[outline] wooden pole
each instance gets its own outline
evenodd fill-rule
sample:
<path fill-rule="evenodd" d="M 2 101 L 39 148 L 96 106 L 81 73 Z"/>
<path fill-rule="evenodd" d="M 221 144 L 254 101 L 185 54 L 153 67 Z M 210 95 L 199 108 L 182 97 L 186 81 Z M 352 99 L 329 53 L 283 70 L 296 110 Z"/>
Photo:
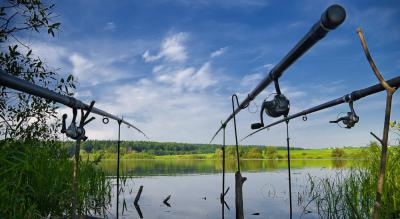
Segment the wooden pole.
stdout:
<path fill-rule="evenodd" d="M 384 180 L 386 168 L 386 165 L 388 157 L 387 153 L 388 141 L 389 130 L 391 111 L 393 94 L 395 93 L 396 89 L 391 87 L 384 79 L 374 62 L 368 48 L 363 34 L 360 27 L 357 31 L 359 37 L 365 54 L 368 61 L 375 75 L 381 84 L 387 92 L 384 124 L 383 131 L 383 135 L 382 139 L 379 139 L 382 146 L 381 155 L 380 165 L 378 177 L 377 186 L 376 198 L 373 211 L 373 219 L 379 219 L 380 217 L 381 202 L 383 191 Z M 376 138 L 378 137 L 375 134 L 372 135 Z"/>
<path fill-rule="evenodd" d="M 235 196 L 236 214 L 236 219 L 244 219 L 243 200 L 243 194 L 242 192 L 243 184 L 247 179 L 246 177 L 242 177 L 242 176 L 239 170 L 235 174 Z"/>

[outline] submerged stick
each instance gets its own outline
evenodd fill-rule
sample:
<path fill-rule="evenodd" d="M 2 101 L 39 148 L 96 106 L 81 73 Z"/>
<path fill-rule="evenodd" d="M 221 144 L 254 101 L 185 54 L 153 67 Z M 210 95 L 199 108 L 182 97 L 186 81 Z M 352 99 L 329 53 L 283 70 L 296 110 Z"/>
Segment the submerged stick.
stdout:
<path fill-rule="evenodd" d="M 379 81 L 382 86 L 384 87 L 387 92 L 386 100 L 385 115 L 383 131 L 383 137 L 380 142 L 382 146 L 381 155 L 380 165 L 378 177 L 377 186 L 376 198 L 373 211 L 373 218 L 376 219 L 380 218 L 381 201 L 382 197 L 383 191 L 384 178 L 386 169 L 386 165 L 388 157 L 387 153 L 388 141 L 389 129 L 391 112 L 392 102 L 392 97 L 396 90 L 396 88 L 391 87 L 384 79 L 380 72 L 376 66 L 369 51 L 363 33 L 360 27 L 357 31 L 359 37 L 365 54 L 368 61 L 375 75 Z"/>
<path fill-rule="evenodd" d="M 171 195 L 167 196 L 163 201 L 163 202 L 166 206 L 171 207 L 171 206 L 168 202 L 171 197 Z"/>
<path fill-rule="evenodd" d="M 138 202 L 140 198 L 143 188 L 143 186 L 141 185 L 137 194 L 134 201 L 134 205 L 138 205 Z"/>
<path fill-rule="evenodd" d="M 235 196 L 236 214 L 236 219 L 244 219 L 243 202 L 243 184 L 247 179 L 246 177 L 242 177 L 242 176 L 239 170 L 235 174 Z"/>
<path fill-rule="evenodd" d="M 134 206 L 140 218 L 143 218 L 143 214 L 142 213 L 139 205 L 137 204 L 134 205 Z"/>

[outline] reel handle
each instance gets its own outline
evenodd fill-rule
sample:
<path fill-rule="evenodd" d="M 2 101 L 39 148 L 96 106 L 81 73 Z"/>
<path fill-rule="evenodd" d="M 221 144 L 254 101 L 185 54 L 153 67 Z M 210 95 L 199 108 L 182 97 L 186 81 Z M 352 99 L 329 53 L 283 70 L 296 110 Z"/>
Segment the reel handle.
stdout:
<path fill-rule="evenodd" d="M 62 126 L 61 133 L 66 133 L 66 124 L 67 114 L 63 114 L 62 119 Z"/>
<path fill-rule="evenodd" d="M 258 129 L 264 127 L 264 124 L 260 123 L 254 123 L 252 124 L 251 125 L 251 129 Z"/>

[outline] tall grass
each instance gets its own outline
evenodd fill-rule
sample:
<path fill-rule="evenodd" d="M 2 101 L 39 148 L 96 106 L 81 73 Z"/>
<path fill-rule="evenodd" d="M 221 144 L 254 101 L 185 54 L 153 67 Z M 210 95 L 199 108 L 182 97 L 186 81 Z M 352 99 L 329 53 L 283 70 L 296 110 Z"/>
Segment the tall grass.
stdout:
<path fill-rule="evenodd" d="M 370 218 L 375 200 L 380 157 L 380 148 L 376 143 L 372 143 L 367 150 L 367 159 L 358 165 L 347 170 L 338 171 L 334 177 L 326 178 L 309 177 L 307 189 L 301 196 L 303 206 L 305 213 L 316 212 L 323 218 Z M 386 175 L 385 174 L 384 191 L 382 198 L 381 218 L 400 218 L 400 149 L 396 147 L 392 147 L 389 151 Z"/>
<path fill-rule="evenodd" d="M 40 218 L 50 214 L 54 216 L 67 216 L 71 209 L 72 173 L 72 162 L 67 153 L 58 142 L 28 142 L 2 141 L 0 144 L 0 218 Z M 111 197 L 110 190 L 111 186 L 103 171 L 90 161 L 82 161 L 80 168 L 79 185 L 78 208 L 79 214 L 102 214 L 102 208 L 109 205 Z"/>

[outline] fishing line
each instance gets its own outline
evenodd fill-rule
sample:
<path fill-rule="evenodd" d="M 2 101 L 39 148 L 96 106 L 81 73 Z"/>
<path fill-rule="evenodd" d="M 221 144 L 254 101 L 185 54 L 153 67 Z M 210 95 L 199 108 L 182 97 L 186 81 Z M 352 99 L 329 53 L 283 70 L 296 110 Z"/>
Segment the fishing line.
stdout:
<path fill-rule="evenodd" d="M 248 112 L 253 114 L 258 112 L 258 105 L 255 101 L 251 101 L 251 103 L 250 101 L 247 110 L 248 108 Z M 251 109 L 250 104 L 253 104 L 255 109 L 253 112 Z"/>

